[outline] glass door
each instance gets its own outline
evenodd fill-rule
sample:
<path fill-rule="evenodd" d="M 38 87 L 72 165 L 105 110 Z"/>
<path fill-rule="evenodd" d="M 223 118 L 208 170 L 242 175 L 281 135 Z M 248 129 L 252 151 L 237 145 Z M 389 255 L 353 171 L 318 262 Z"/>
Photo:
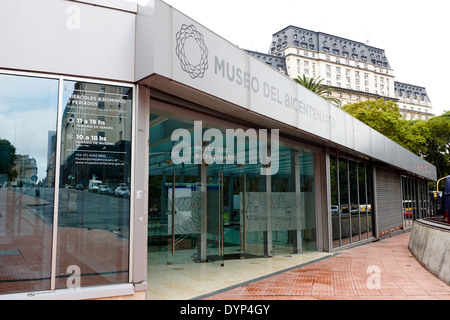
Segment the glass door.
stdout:
<path fill-rule="evenodd" d="M 239 213 L 239 198 L 234 195 L 239 192 L 240 186 L 240 176 L 235 177 L 229 170 L 225 170 L 224 165 L 214 165 L 208 166 L 207 173 L 207 239 L 207 256 L 210 261 L 215 261 L 229 259 L 239 259 L 242 252 L 242 246 Z"/>
<path fill-rule="evenodd" d="M 207 168 L 207 218 L 208 240 L 207 249 L 208 259 L 212 261 L 236 259 L 243 259 L 264 256 L 264 244 L 267 239 L 264 234 L 267 225 L 266 206 L 267 197 L 265 192 L 259 192 L 265 188 L 265 183 L 260 176 L 252 178 L 245 171 L 251 171 L 250 166 L 246 167 L 233 165 L 214 165 Z"/>
<path fill-rule="evenodd" d="M 172 172 L 171 181 L 166 181 L 165 187 L 166 191 L 167 213 L 165 216 L 167 219 L 167 258 L 168 264 L 176 264 L 193 262 L 198 260 L 198 235 L 200 234 L 201 218 L 201 210 L 200 206 L 201 200 L 201 190 L 196 167 L 192 168 L 180 168 Z"/>
<path fill-rule="evenodd" d="M 241 223 L 241 227 L 243 234 L 243 248 L 246 258 L 271 256 L 271 233 L 269 225 L 271 202 L 270 196 L 267 190 L 267 180 L 269 177 L 260 175 L 260 166 L 254 166 L 246 167 L 243 182 L 243 189 L 240 195 L 241 202 L 240 206 L 242 214 L 240 219 Z"/>

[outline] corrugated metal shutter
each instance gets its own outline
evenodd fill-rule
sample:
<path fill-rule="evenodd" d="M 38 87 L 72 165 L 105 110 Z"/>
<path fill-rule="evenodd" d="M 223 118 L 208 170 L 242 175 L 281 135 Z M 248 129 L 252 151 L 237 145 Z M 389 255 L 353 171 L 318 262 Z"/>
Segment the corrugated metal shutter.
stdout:
<path fill-rule="evenodd" d="M 386 233 L 403 227 L 402 212 L 401 174 L 396 171 L 381 167 L 376 167 L 376 182 L 377 204 L 376 212 L 378 224 L 378 234 L 381 235 Z"/>

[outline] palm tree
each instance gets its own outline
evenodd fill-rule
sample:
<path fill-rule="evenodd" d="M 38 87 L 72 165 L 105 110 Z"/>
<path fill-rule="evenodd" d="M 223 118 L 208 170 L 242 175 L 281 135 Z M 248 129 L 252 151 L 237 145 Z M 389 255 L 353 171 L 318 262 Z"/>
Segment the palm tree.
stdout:
<path fill-rule="evenodd" d="M 331 92 L 329 87 L 327 86 L 321 85 L 321 84 L 324 79 L 319 79 L 319 77 L 315 78 L 310 78 L 309 80 L 303 75 L 302 77 L 298 76 L 299 77 L 292 79 L 296 82 L 304 87 L 320 96 L 326 100 L 339 107 L 340 107 L 341 103 L 339 99 L 330 97 L 328 96 Z"/>

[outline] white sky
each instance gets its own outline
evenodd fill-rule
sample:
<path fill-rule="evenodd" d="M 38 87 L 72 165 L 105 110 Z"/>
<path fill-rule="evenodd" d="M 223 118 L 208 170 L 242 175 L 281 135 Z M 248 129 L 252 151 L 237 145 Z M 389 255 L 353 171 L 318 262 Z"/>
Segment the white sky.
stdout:
<path fill-rule="evenodd" d="M 450 73 L 450 60 L 447 56 L 450 52 L 450 42 L 447 35 L 450 30 L 450 19 L 445 1 L 429 0 L 379 0 L 375 1 L 347 0 L 321 0 L 317 1 L 295 0 L 228 0 L 224 1 L 212 0 L 162 0 L 232 43 L 244 49 L 268 53 L 273 34 L 290 25 L 326 33 L 365 43 L 369 39 L 369 45 L 385 50 L 397 81 L 425 87 L 433 105 L 433 113 L 440 115 L 445 111 L 450 111 L 449 86 L 445 79 Z"/>

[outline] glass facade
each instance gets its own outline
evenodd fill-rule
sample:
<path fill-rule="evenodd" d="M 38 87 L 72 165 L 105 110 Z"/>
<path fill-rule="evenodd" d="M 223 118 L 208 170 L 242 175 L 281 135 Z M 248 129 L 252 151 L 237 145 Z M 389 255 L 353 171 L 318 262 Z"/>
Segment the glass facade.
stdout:
<path fill-rule="evenodd" d="M 430 216 L 431 210 L 431 205 L 429 197 L 428 188 L 427 182 L 422 180 L 411 177 L 406 176 L 402 176 L 402 180 L 403 214 L 403 223 L 404 227 L 411 227 L 414 220 L 426 218 Z"/>
<path fill-rule="evenodd" d="M 63 104 L 61 158 L 59 189 L 57 259 L 56 272 L 58 276 L 56 288 L 60 289 L 79 284 L 84 285 L 122 283 L 128 282 L 130 222 L 131 147 L 132 104 L 133 88 L 76 81 L 63 81 Z"/>
<path fill-rule="evenodd" d="M 132 173 L 132 144 L 134 91 L 132 86 L 81 81 L 59 77 L 51 78 L 0 73 L 0 294 L 31 292 L 130 282 L 131 205 Z M 308 146 L 280 137 L 276 130 L 254 129 L 248 123 L 243 126 L 216 113 L 203 113 L 150 100 L 148 203 L 148 261 L 152 264 L 177 264 L 286 255 L 317 250 L 317 235 L 327 231 L 316 225 L 316 196 L 315 156 Z M 332 152 L 329 157 L 330 181 L 332 250 L 374 237 L 374 193 L 372 165 L 368 161 Z M 404 176 L 402 182 L 404 227 L 409 227 L 415 219 L 425 217 L 429 212 L 429 201 L 426 181 Z"/>
<path fill-rule="evenodd" d="M 54 210 L 56 143 L 57 113 L 58 107 L 58 80 L 0 74 L 0 294 L 28 291 L 50 290 L 52 252 L 52 225 Z"/>
<path fill-rule="evenodd" d="M 130 195 L 131 171 L 131 145 L 133 88 L 67 80 L 0 74 L 0 288 L 0 294 L 40 291 L 129 282 Z M 62 110 L 61 116 L 62 122 L 58 125 L 58 110 Z"/>
<path fill-rule="evenodd" d="M 374 237 L 374 232 L 373 228 L 374 222 L 373 192 L 372 171 L 371 165 L 363 161 L 338 155 L 331 154 L 330 157 L 331 212 L 332 232 L 332 238 L 333 248 L 337 248 L 357 242 L 366 239 Z"/>
<path fill-rule="evenodd" d="M 316 234 L 314 196 L 314 166 L 312 153 L 279 140 L 275 151 L 273 140 L 269 147 L 272 159 L 271 163 L 265 162 L 260 152 L 265 152 L 262 141 L 262 132 L 249 128 L 240 129 L 236 124 L 220 120 L 220 116 L 213 118 L 176 108 L 170 111 L 151 105 L 150 121 L 149 180 L 149 263 L 171 264 L 261 257 L 312 250 L 316 250 Z M 270 174 L 263 174 L 264 169 L 271 169 Z M 275 162 L 274 154 L 278 155 Z"/>

